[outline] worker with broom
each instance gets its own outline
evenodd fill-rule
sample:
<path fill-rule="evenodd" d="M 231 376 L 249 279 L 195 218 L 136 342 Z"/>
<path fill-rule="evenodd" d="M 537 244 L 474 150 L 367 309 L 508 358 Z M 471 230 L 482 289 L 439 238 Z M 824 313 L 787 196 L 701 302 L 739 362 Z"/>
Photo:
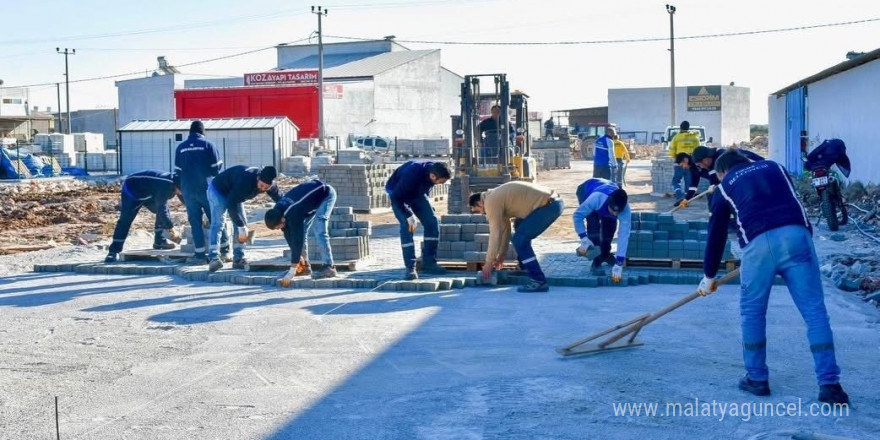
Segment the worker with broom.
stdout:
<path fill-rule="evenodd" d="M 577 249 L 577 254 L 582 256 L 593 255 L 597 249 L 599 254 L 592 261 L 591 270 L 598 270 L 604 262 L 612 267 L 612 281 L 616 283 L 621 281 L 631 227 L 631 212 L 628 202 L 628 194 L 614 183 L 606 179 L 592 178 L 579 185 L 576 192 L 579 202 L 579 206 L 573 214 L 574 227 L 580 238 L 580 245 Z M 610 252 L 613 238 L 618 229 L 618 221 L 620 225 L 618 247 L 616 256 Z"/>
<path fill-rule="evenodd" d="M 740 271 L 741 285 L 740 309 L 744 360 L 746 374 L 739 382 L 739 389 L 758 396 L 770 395 L 769 372 L 766 361 L 766 316 L 770 291 L 778 274 L 782 277 L 794 302 L 805 322 L 819 388 L 818 400 L 826 403 L 849 404 L 849 397 L 839 383 L 840 369 L 837 364 L 832 332 L 823 298 L 824 294 L 818 261 L 812 239 L 812 227 L 789 176 L 781 165 L 772 161 L 753 162 L 736 150 L 729 150 L 713 161 L 720 183 L 716 191 L 722 196 L 713 198 L 708 239 L 704 262 L 704 277 L 697 292 L 704 296 L 716 290 L 716 278 L 727 237 L 728 224 L 732 213 L 736 213 L 737 231 L 743 252 Z"/>
<path fill-rule="evenodd" d="M 511 181 L 489 190 L 472 194 L 469 199 L 469 204 L 473 213 L 486 215 L 489 224 L 490 234 L 486 258 L 481 275 L 484 280 L 489 281 L 493 269 L 500 269 L 503 265 L 508 246 L 511 240 L 515 248 L 520 265 L 528 272 L 529 283 L 517 289 L 521 292 L 547 292 L 549 288 L 545 275 L 541 269 L 530 242 L 545 231 L 561 214 L 565 206 L 558 193 L 544 187 L 520 181 Z M 511 219 L 514 219 L 515 231 L 511 237 Z"/>

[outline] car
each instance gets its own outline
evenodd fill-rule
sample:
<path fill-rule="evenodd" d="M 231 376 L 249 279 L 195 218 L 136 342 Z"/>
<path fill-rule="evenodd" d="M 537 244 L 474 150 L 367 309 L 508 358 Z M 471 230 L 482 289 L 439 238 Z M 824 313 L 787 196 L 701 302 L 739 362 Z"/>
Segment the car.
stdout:
<path fill-rule="evenodd" d="M 391 139 L 379 136 L 359 136 L 354 138 L 354 146 L 368 152 L 387 152 L 394 142 Z"/>

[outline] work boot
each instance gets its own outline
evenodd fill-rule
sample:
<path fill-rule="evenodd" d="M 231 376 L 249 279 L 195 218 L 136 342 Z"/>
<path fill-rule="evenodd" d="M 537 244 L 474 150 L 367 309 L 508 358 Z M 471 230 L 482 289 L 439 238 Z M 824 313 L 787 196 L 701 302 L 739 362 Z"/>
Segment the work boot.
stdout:
<path fill-rule="evenodd" d="M 156 250 L 170 250 L 175 249 L 176 246 L 171 242 L 163 238 L 162 239 L 155 241 L 153 245 L 153 249 Z"/>
<path fill-rule="evenodd" d="M 217 258 L 215 258 L 211 260 L 209 264 L 209 268 L 208 268 L 210 272 L 215 272 L 223 268 L 223 262 L 222 262 Z"/>
<path fill-rule="evenodd" d="M 325 265 L 321 269 L 317 271 L 312 273 L 311 277 L 314 279 L 318 279 L 333 278 L 337 277 L 338 273 L 334 266 Z"/>
<path fill-rule="evenodd" d="M 409 267 L 411 268 L 406 268 L 405 279 L 406 280 L 415 280 L 419 278 L 416 269 L 413 267 Z"/>
<path fill-rule="evenodd" d="M 220 261 L 224 263 L 229 263 L 233 262 L 233 258 L 231 257 L 230 256 L 228 252 L 226 253 L 221 253 L 219 257 Z"/>
<path fill-rule="evenodd" d="M 610 254 L 606 257 L 604 257 L 603 262 L 609 266 L 609 267 L 613 267 L 617 263 L 616 258 L 614 254 Z"/>
<path fill-rule="evenodd" d="M 770 395 L 769 381 L 759 381 L 751 380 L 747 375 L 740 379 L 738 386 L 740 390 L 748 392 L 756 396 L 766 396 Z"/>
<path fill-rule="evenodd" d="M 241 259 L 233 261 L 233 269 L 240 270 L 245 270 L 247 266 L 248 262 L 246 258 L 241 258 Z"/>
<path fill-rule="evenodd" d="M 113 263 L 117 262 L 117 253 L 115 252 L 109 252 L 105 258 L 104 263 Z"/>
<path fill-rule="evenodd" d="M 820 385 L 820 389 L 818 399 L 821 402 L 832 404 L 849 404 L 850 402 L 848 395 L 842 388 L 840 384 L 836 384 Z"/>
<path fill-rule="evenodd" d="M 185 262 L 188 265 L 203 265 L 208 264 L 208 260 L 204 253 L 200 254 L 196 254 L 191 257 L 187 258 Z"/>
<path fill-rule="evenodd" d="M 435 260 L 424 260 L 421 266 L 421 272 L 424 273 L 438 275 L 443 275 L 448 271 L 444 267 L 440 266 Z"/>
<path fill-rule="evenodd" d="M 529 293 L 534 292 L 549 292 L 549 286 L 546 281 L 541 281 L 530 279 L 528 283 L 524 286 L 520 286 L 517 290 L 519 292 L 525 292 Z"/>

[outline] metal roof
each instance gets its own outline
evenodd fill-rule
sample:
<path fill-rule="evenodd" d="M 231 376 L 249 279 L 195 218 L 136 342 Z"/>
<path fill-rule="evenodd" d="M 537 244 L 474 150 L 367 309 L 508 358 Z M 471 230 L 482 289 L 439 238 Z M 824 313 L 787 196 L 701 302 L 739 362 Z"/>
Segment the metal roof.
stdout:
<path fill-rule="evenodd" d="M 845 61 L 799 81 L 771 94 L 772 95 L 781 96 L 787 94 L 788 92 L 809 84 L 814 83 L 832 76 L 854 68 L 878 59 L 880 59 L 880 48 L 853 59 Z"/>
<path fill-rule="evenodd" d="M 384 52 L 360 52 L 362 53 L 328 54 L 324 54 L 324 68 L 329 69 L 360 60 L 378 55 Z M 293 69 L 313 69 L 318 67 L 318 55 L 312 55 L 301 59 L 279 66 L 278 70 Z"/>
<path fill-rule="evenodd" d="M 204 124 L 206 130 L 230 130 L 253 129 L 271 129 L 286 122 L 292 125 L 298 130 L 299 128 L 286 117 L 265 117 L 261 118 L 241 118 L 219 119 L 200 119 Z M 191 124 L 195 119 L 180 119 L 176 120 L 135 120 L 127 123 L 117 131 L 188 131 Z"/>
<path fill-rule="evenodd" d="M 425 56 L 440 51 L 435 49 L 433 50 L 412 50 L 382 53 L 378 55 L 345 64 L 325 70 L 324 75 L 324 79 L 334 79 L 364 77 L 371 77 Z"/>

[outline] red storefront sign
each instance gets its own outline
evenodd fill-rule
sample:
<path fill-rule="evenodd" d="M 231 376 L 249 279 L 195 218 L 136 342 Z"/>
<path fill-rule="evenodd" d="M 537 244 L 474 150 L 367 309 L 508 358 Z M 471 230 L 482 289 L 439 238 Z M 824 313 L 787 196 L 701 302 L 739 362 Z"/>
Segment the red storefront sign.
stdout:
<path fill-rule="evenodd" d="M 312 85 L 318 83 L 318 70 L 280 70 L 278 71 L 273 71 L 257 73 L 249 73 L 244 75 L 244 86 L 265 85 Z"/>

